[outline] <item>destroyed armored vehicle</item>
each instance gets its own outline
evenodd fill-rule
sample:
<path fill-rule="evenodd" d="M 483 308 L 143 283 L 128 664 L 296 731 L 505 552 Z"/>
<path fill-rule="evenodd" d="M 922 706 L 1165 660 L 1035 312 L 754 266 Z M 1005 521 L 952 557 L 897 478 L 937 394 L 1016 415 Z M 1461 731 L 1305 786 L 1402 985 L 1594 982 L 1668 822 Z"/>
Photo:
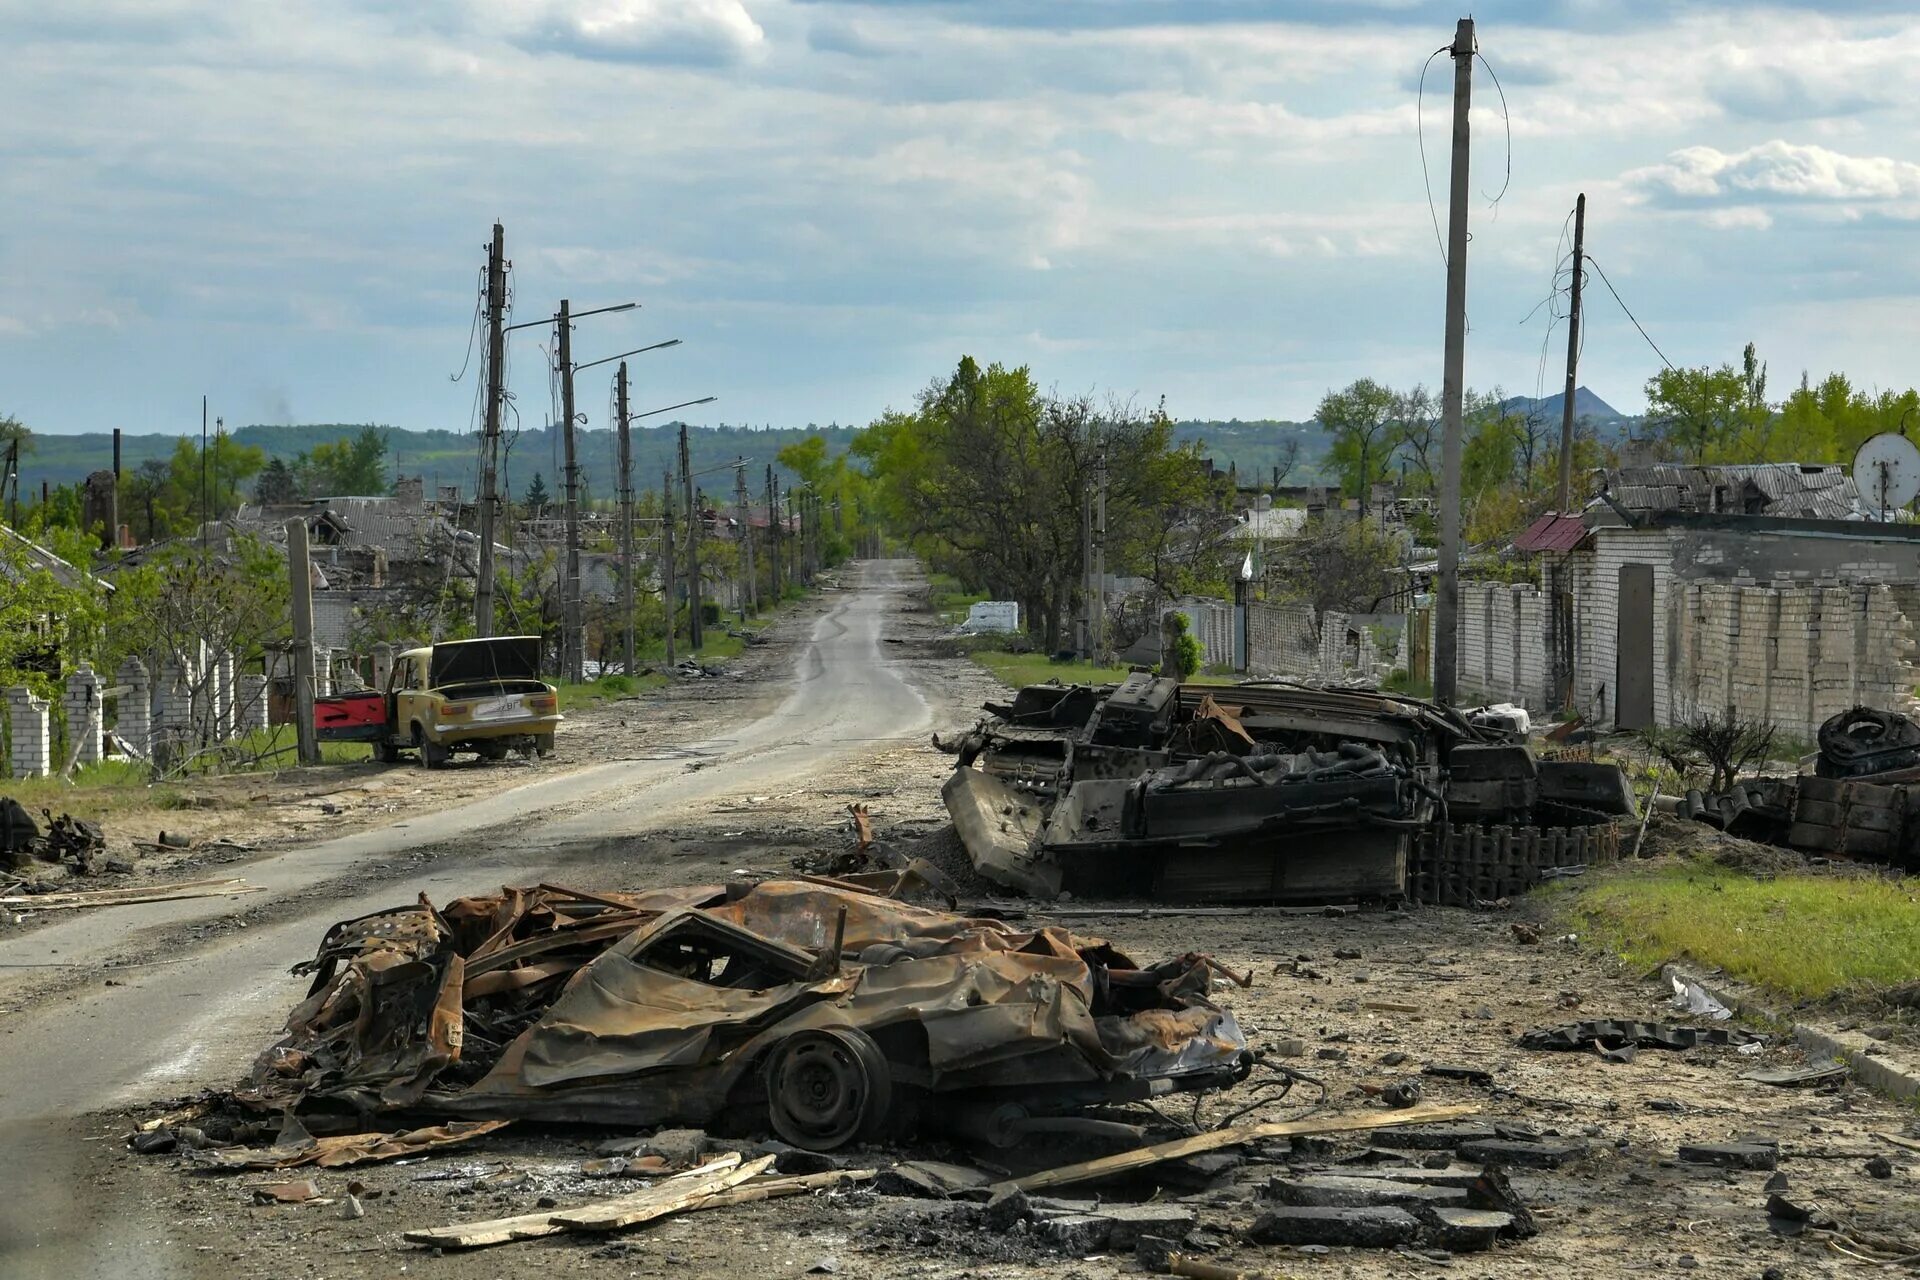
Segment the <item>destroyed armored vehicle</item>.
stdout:
<path fill-rule="evenodd" d="M 330 1118 L 356 1125 L 374 1112 L 647 1126 L 692 1125 L 737 1132 L 773 1131 L 792 1144 L 818 1150 L 928 1124 L 1018 1138 L 1025 1126 L 1093 1105 L 1231 1086 L 1252 1067 L 1245 1039 L 1230 1013 L 1209 1003 L 1213 962 L 1191 955 L 1143 969 L 1104 942 L 929 909 L 882 895 L 905 886 L 902 873 L 882 873 L 865 884 L 809 879 L 594 895 L 545 886 L 395 909 L 333 926 L 307 969 L 315 974 L 310 996 L 291 1013 L 284 1038 L 261 1055 L 236 1101 L 263 1112 L 293 1112 L 310 1131 Z"/>
<path fill-rule="evenodd" d="M 1398 899 L 1407 892 L 1415 840 L 1463 824 L 1519 824 L 1527 828 L 1603 825 L 1635 808 L 1623 775 L 1613 766 L 1541 761 L 1502 724 L 1475 722 L 1437 704 L 1386 693 L 1262 682 L 1200 687 L 1135 671 L 1115 687 L 1030 685 L 957 744 L 957 766 L 942 795 L 977 873 L 998 884 L 1034 896 L 1115 894 L 1173 900 L 1312 902 Z M 1555 858 L 1583 846 L 1560 840 Z"/>

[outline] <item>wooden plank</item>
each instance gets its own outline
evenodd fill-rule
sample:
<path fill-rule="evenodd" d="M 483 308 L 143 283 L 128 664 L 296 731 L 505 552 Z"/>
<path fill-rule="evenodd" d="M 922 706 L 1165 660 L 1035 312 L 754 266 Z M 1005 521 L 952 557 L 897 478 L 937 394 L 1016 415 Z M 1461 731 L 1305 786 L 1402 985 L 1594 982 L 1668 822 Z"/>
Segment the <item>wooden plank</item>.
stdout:
<path fill-rule="evenodd" d="M 774 1156 L 765 1156 L 730 1169 L 707 1175 L 670 1180 L 641 1192 L 611 1200 L 556 1212 L 552 1216 L 553 1222 L 567 1229 L 593 1231 L 620 1230 L 675 1213 L 692 1206 L 717 1191 L 723 1191 L 751 1179 L 772 1165 Z"/>
<path fill-rule="evenodd" d="M 1131 1171 L 1172 1159 L 1271 1138 L 1362 1131 L 1448 1121 L 1480 1113 L 1477 1106 L 1443 1106 L 1232 1127 L 1047 1170 L 994 1184 L 994 1192 L 1013 1189 L 1031 1191 L 1071 1184 Z"/>
<path fill-rule="evenodd" d="M 240 879 L 182 882 L 145 888 L 84 891 L 39 895 L 14 895 L 0 899 L 0 906 L 20 910 L 62 910 L 101 906 L 128 905 L 169 900 L 227 895 L 261 891 L 262 886 L 253 886 Z"/>
<path fill-rule="evenodd" d="M 771 1199 L 783 1198 L 821 1188 L 836 1186 L 843 1182 L 866 1182 L 878 1175 L 876 1169 L 834 1170 L 814 1174 L 761 1179 L 714 1193 L 688 1208 L 693 1211 L 725 1207 Z"/>
<path fill-rule="evenodd" d="M 403 1239 L 411 1244 L 452 1249 L 478 1248 L 559 1234 L 569 1229 L 555 1220 L 559 1211 L 546 1210 L 535 1213 L 404 1232 Z M 673 1196 L 686 1194 L 690 1178 L 710 1190 L 732 1177 L 739 1168 L 741 1157 L 737 1152 L 728 1152 L 705 1164 L 663 1180 L 648 1191 Z"/>

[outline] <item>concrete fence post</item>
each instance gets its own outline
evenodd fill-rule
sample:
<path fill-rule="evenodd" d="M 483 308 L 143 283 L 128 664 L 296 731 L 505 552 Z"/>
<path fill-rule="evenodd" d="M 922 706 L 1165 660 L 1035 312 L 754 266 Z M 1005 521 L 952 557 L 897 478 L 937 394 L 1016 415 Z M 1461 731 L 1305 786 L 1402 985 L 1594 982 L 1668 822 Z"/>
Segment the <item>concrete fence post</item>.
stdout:
<path fill-rule="evenodd" d="M 211 676 L 213 703 L 213 736 L 216 741 L 228 740 L 235 735 L 234 701 L 235 697 L 235 658 L 231 652 L 224 652 L 214 661 Z"/>
<path fill-rule="evenodd" d="M 101 691 L 104 683 L 87 662 L 82 661 L 66 681 L 63 702 L 68 738 L 67 751 L 78 767 L 98 763 L 102 756 L 103 713 Z"/>
<path fill-rule="evenodd" d="M 7 689 L 11 737 L 10 775 L 16 779 L 43 777 L 50 773 L 51 749 L 48 701 L 36 696 L 24 685 Z"/>

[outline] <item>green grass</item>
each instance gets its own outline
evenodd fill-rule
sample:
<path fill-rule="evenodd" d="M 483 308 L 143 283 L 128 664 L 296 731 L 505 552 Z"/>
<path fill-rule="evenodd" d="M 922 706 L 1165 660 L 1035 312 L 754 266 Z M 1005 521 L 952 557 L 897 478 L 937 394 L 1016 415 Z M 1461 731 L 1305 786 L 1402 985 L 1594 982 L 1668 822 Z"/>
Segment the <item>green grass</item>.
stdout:
<path fill-rule="evenodd" d="M 962 621 L 971 605 L 988 600 L 989 596 L 984 593 L 969 593 L 958 579 L 951 575 L 935 573 L 929 575 L 929 595 L 933 610 L 943 623 L 954 625 Z"/>
<path fill-rule="evenodd" d="M 1104 665 L 1082 661 L 1055 662 L 1042 653 L 1016 653 L 993 649 L 980 649 L 969 653 L 970 657 L 1012 689 L 1057 679 L 1062 683 L 1119 683 L 1132 668 L 1120 664 Z M 1193 677 L 1192 683 L 1209 684 L 1233 684 L 1237 678 L 1230 675 L 1201 674 Z"/>
<path fill-rule="evenodd" d="M 1920 975 L 1920 880 L 1804 875 L 1759 879 L 1700 860 L 1631 870 L 1605 879 L 1573 897 L 1571 911 L 1593 939 L 1647 970 L 1679 957 L 1722 969 L 1734 977 L 1798 1000 L 1866 994 L 1914 982 Z"/>

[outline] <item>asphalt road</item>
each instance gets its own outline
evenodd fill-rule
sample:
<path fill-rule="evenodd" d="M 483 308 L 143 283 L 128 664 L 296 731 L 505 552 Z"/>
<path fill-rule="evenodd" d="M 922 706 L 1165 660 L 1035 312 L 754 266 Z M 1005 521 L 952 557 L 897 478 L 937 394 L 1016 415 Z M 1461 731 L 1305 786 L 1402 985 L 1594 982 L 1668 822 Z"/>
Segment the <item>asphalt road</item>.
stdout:
<path fill-rule="evenodd" d="M 426 894 L 435 900 L 551 877 L 554 850 L 585 840 L 612 840 L 657 829 L 718 797 L 847 770 L 878 744 L 926 733 L 930 705 L 881 651 L 884 618 L 899 607 L 912 563 L 881 561 L 859 565 L 842 600 L 818 620 L 798 656 L 786 698 L 770 714 L 657 760 L 623 760 L 506 790 L 479 803 L 283 853 L 235 870 L 266 890 L 241 900 L 248 905 L 305 892 L 352 875 L 356 867 L 469 836 L 475 853 L 428 863 L 414 879 L 385 879 L 374 889 L 316 896 L 269 924 L 196 940 L 185 930 L 234 911 L 233 899 L 201 899 L 98 910 L 0 944 L 0 1006 L 29 965 L 92 964 L 178 936 L 183 941 L 166 963 L 120 973 L 127 985 L 96 987 L 6 1018 L 0 1036 L 0 1168 L 34 1171 L 30 1179 L 10 1177 L 0 1204 L 0 1274 L 184 1276 L 201 1273 L 188 1230 L 170 1239 L 88 1211 L 91 1193 L 76 1169 L 74 1120 L 96 1111 L 234 1081 L 273 1035 L 306 986 L 287 969 L 310 954 L 327 924 Z M 705 766 L 689 772 L 687 756 L 704 757 Z"/>

